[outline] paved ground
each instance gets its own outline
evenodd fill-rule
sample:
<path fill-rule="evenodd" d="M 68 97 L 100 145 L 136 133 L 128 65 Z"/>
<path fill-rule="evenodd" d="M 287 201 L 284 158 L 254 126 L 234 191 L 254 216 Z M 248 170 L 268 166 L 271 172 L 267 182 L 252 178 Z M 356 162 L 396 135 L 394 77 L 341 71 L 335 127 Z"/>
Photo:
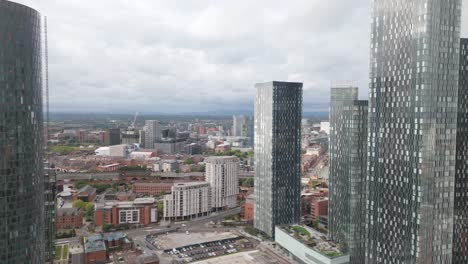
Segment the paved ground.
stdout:
<path fill-rule="evenodd" d="M 191 232 L 187 233 L 171 233 L 158 236 L 155 241 L 159 246 L 162 250 L 176 248 L 184 246 L 202 243 L 220 240 L 239 237 L 239 236 L 229 232 L 215 232 L 214 233 L 212 229 L 211 232 L 199 232 L 195 233 Z"/>
<path fill-rule="evenodd" d="M 252 250 L 254 251 L 242 252 L 233 254 L 215 258 L 213 258 L 192 263 L 197 264 L 216 264 L 220 263 L 227 264 L 280 264 L 284 262 L 278 260 L 273 257 L 272 256 L 258 250 Z"/>

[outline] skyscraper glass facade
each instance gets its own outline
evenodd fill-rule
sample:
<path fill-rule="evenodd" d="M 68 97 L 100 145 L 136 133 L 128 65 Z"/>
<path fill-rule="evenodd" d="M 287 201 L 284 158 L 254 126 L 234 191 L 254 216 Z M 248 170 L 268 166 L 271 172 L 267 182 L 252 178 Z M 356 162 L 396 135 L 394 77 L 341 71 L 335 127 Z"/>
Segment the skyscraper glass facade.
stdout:
<path fill-rule="evenodd" d="M 454 218 L 453 263 L 468 263 L 468 39 L 462 39 L 460 46 L 460 68 L 459 77 L 457 131 L 456 171 L 455 190 Z"/>
<path fill-rule="evenodd" d="M 254 127 L 255 133 L 254 147 L 255 157 L 255 182 L 254 227 L 273 238 L 275 225 L 300 223 L 300 172 L 302 100 L 302 83 L 278 82 L 272 82 L 256 84 L 257 93 L 255 100 L 255 123 Z"/>
<path fill-rule="evenodd" d="M 364 263 L 365 243 L 365 187 L 367 159 L 367 123 L 368 101 L 358 100 L 358 87 L 331 87 L 329 151 L 330 166 L 329 187 L 329 235 L 331 239 L 343 245 L 344 250 L 349 252 L 351 263 L 359 264 Z"/>
<path fill-rule="evenodd" d="M 452 259 L 454 187 L 455 181 L 455 158 L 459 61 L 459 45 L 461 0 L 374 0 L 372 17 L 368 136 L 368 192 L 366 206 L 367 215 L 366 263 L 451 263 Z"/>
<path fill-rule="evenodd" d="M 41 44 L 40 16 L 38 12 L 25 6 L 4 0 L 0 0 L 0 263 L 32 263 L 43 264 L 45 246 L 44 237 L 44 190 L 43 157 L 43 132 L 42 99 Z"/>

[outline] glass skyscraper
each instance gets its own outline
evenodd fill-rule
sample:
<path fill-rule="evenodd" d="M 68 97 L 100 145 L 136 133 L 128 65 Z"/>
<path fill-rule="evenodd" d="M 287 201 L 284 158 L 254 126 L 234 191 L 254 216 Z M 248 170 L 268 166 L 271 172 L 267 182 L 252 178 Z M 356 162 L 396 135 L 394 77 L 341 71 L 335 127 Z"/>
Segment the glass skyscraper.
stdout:
<path fill-rule="evenodd" d="M 255 180 L 254 189 L 255 193 L 254 214 L 254 227 L 258 229 L 270 237 L 274 239 L 274 227 L 278 225 L 300 223 L 300 194 L 301 190 L 300 175 L 301 141 L 302 95 L 302 83 L 280 82 L 275 81 L 256 84 L 255 113 L 254 129 L 255 133 L 254 147 L 255 159 Z"/>
<path fill-rule="evenodd" d="M 41 35 L 40 16 L 38 12 L 28 7 L 8 1 L 0 0 L 0 263 L 32 263 L 43 264 L 45 260 L 44 255 L 45 248 L 44 235 L 44 204 L 43 139 L 42 85 Z"/>
<path fill-rule="evenodd" d="M 334 85 L 331 90 L 329 150 L 330 167 L 329 186 L 329 235 L 331 239 L 343 245 L 343 249 L 350 254 L 350 263 L 355 264 L 364 263 L 365 245 L 365 189 L 367 158 L 367 133 L 368 101 L 358 100 L 358 88 L 346 85 Z"/>
<path fill-rule="evenodd" d="M 460 46 L 460 68 L 459 77 L 457 131 L 456 173 L 455 186 L 454 223 L 453 258 L 453 263 L 468 263 L 468 39 L 462 39 Z"/>
<path fill-rule="evenodd" d="M 451 263 L 453 236 L 457 102 L 459 67 L 459 47 L 461 0 L 374 0 L 372 17 L 368 136 L 368 190 L 366 206 L 367 216 L 366 263 Z"/>

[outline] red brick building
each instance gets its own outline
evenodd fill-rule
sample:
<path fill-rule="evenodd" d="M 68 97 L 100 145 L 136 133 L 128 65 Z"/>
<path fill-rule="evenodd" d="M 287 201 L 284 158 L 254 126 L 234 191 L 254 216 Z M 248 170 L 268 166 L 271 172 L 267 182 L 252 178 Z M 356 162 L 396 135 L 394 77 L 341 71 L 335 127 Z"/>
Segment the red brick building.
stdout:
<path fill-rule="evenodd" d="M 246 197 L 246 200 L 243 206 L 243 218 L 242 216 L 243 221 L 248 222 L 249 222 L 253 221 L 254 217 L 254 200 L 253 195 L 250 195 Z"/>
<path fill-rule="evenodd" d="M 96 204 L 94 218 L 96 226 L 101 226 L 105 224 L 111 224 L 115 226 L 123 224 L 137 224 L 146 225 L 157 222 L 157 201 L 153 198 L 138 198 L 133 201 L 116 201 L 106 202 L 103 204 Z"/>
<path fill-rule="evenodd" d="M 85 186 L 76 192 L 75 197 L 75 199 L 79 199 L 85 202 L 91 202 L 95 199 L 96 195 L 96 189 L 88 185 Z"/>
<path fill-rule="evenodd" d="M 315 221 L 319 220 L 320 216 L 328 216 L 328 198 L 317 198 L 319 199 L 315 199 L 311 205 L 311 212 L 312 220 Z"/>
<path fill-rule="evenodd" d="M 85 264 L 95 264 L 106 263 L 107 258 L 107 254 L 106 247 L 103 237 L 99 234 L 96 234 L 85 238 L 84 249 L 85 247 Z"/>
<path fill-rule="evenodd" d="M 173 184 L 172 182 L 138 182 L 133 184 L 132 191 L 134 193 L 146 194 L 151 195 L 160 195 L 166 193 L 170 193 L 172 188 Z"/>
<path fill-rule="evenodd" d="M 80 209 L 76 208 L 61 208 L 57 210 L 56 217 L 56 228 L 59 229 L 71 229 L 78 228 L 82 227 L 83 223 L 83 213 Z"/>
<path fill-rule="evenodd" d="M 114 249 L 119 248 L 117 249 L 127 250 L 131 249 L 132 245 L 132 243 L 128 240 L 123 232 L 115 232 L 111 233 L 107 233 L 103 234 L 103 238 L 107 249 Z"/>

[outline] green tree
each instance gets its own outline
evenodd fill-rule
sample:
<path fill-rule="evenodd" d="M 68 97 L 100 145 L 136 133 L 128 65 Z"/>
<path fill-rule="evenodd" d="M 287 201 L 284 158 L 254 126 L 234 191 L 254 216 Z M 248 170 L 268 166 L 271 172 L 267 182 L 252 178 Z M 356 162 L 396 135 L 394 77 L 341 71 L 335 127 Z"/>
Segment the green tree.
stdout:
<path fill-rule="evenodd" d="M 74 208 L 78 208 L 84 211 L 86 206 L 86 202 L 83 201 L 79 199 L 78 199 L 74 201 L 72 205 Z"/>
<path fill-rule="evenodd" d="M 189 158 L 185 160 L 183 164 L 188 165 L 190 165 L 194 163 L 193 159 L 194 158 L 190 157 Z"/>

